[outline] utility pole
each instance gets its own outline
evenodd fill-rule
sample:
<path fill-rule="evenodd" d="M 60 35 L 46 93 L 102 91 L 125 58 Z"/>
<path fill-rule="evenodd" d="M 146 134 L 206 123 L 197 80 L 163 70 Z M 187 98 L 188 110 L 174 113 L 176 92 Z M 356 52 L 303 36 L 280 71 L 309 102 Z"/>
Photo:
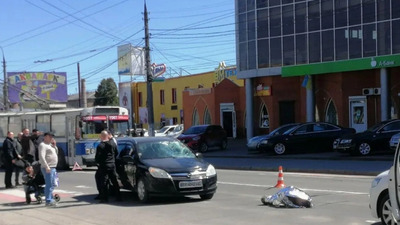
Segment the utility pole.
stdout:
<path fill-rule="evenodd" d="M 3 90 L 4 106 L 4 110 L 7 111 L 8 111 L 8 82 L 6 70 L 6 63 L 3 49 L 4 48 L 0 47 L 2 51 L 3 61 L 2 60 L 3 66 L 3 75 L 4 75 L 3 79 L 4 79 L 3 86 Z"/>
<path fill-rule="evenodd" d="M 80 70 L 80 65 L 78 61 L 77 65 L 78 79 L 78 107 L 81 108 L 81 85 Z"/>
<path fill-rule="evenodd" d="M 146 66 L 147 86 L 147 99 L 148 119 L 148 132 L 149 136 L 154 136 L 154 121 L 153 104 L 153 100 L 152 85 L 153 77 L 151 67 L 150 52 L 149 41 L 148 20 L 148 15 L 147 11 L 146 2 L 145 1 L 144 8 L 144 12 L 145 32 L 145 58 Z"/>

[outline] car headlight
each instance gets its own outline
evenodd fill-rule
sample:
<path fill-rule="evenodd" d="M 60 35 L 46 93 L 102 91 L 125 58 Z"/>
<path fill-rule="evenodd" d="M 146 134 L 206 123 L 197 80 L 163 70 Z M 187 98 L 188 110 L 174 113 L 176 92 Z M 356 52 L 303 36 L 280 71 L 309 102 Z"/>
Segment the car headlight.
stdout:
<path fill-rule="evenodd" d="M 151 166 L 148 170 L 151 175 L 155 178 L 169 178 L 170 180 L 171 176 L 167 172 L 161 169 L 156 168 L 152 167 Z"/>
<path fill-rule="evenodd" d="M 340 142 L 340 144 L 348 144 L 352 142 L 352 139 L 342 139 Z"/>
<path fill-rule="evenodd" d="M 196 141 L 200 140 L 200 136 L 195 136 L 197 137 L 193 137 L 192 140 Z"/>
<path fill-rule="evenodd" d="M 374 179 L 371 185 L 371 188 L 375 188 L 379 183 L 382 178 L 380 177 L 378 177 Z"/>
<path fill-rule="evenodd" d="M 260 144 L 266 145 L 268 142 L 268 141 L 269 140 L 265 139 L 261 141 Z"/>
<path fill-rule="evenodd" d="M 206 176 L 208 177 L 216 175 L 216 171 L 214 167 L 215 166 L 209 165 L 206 172 Z"/>

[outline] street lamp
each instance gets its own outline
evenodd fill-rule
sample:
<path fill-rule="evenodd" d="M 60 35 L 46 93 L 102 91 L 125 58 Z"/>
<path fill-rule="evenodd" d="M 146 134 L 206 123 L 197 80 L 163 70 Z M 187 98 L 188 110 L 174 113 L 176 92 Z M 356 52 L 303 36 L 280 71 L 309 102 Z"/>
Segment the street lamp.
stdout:
<path fill-rule="evenodd" d="M 4 78 L 3 87 L 3 94 L 4 106 L 4 110 L 7 111 L 8 111 L 8 87 L 7 82 L 6 67 L 6 63 L 3 49 L 0 45 L 1 52 L 2 50 L 3 62 L 3 76 L 4 74 L 3 80 Z"/>

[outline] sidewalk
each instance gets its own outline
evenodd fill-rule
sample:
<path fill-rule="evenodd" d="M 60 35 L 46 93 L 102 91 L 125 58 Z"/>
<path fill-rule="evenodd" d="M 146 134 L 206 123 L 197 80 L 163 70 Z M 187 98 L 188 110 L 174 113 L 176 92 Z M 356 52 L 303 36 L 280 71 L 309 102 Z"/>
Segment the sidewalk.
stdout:
<path fill-rule="evenodd" d="M 308 153 L 296 154 L 291 154 L 279 156 L 269 153 L 248 153 L 246 143 L 247 139 L 229 139 L 227 150 L 221 150 L 218 148 L 210 148 L 207 152 L 203 153 L 203 157 L 208 161 L 220 169 L 236 169 L 251 170 L 276 171 L 280 165 L 284 166 L 284 170 L 290 172 L 302 172 L 325 173 L 364 175 L 376 175 L 385 170 L 389 169 L 392 164 L 393 158 L 393 154 L 365 156 L 351 156 L 345 153 L 333 152 Z"/>

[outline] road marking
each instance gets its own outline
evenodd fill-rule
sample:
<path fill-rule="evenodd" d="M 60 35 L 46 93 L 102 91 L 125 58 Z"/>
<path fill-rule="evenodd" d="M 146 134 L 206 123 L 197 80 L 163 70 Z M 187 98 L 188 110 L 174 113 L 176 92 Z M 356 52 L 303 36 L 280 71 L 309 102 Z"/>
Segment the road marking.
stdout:
<path fill-rule="evenodd" d="M 368 195 L 368 193 L 361 192 L 343 191 L 333 190 L 325 189 L 327 190 L 321 189 L 315 189 L 299 188 L 304 191 L 320 192 L 324 192 L 341 194 L 345 194 L 360 195 Z M 248 184 L 238 183 L 228 182 L 218 181 L 218 184 L 233 185 L 240 186 L 259 187 L 270 189 L 270 188 L 274 188 L 274 186 L 270 186 L 253 184 Z"/>
<path fill-rule="evenodd" d="M 87 189 L 91 189 L 92 187 L 84 185 L 79 185 L 74 187 L 78 188 Z"/>

